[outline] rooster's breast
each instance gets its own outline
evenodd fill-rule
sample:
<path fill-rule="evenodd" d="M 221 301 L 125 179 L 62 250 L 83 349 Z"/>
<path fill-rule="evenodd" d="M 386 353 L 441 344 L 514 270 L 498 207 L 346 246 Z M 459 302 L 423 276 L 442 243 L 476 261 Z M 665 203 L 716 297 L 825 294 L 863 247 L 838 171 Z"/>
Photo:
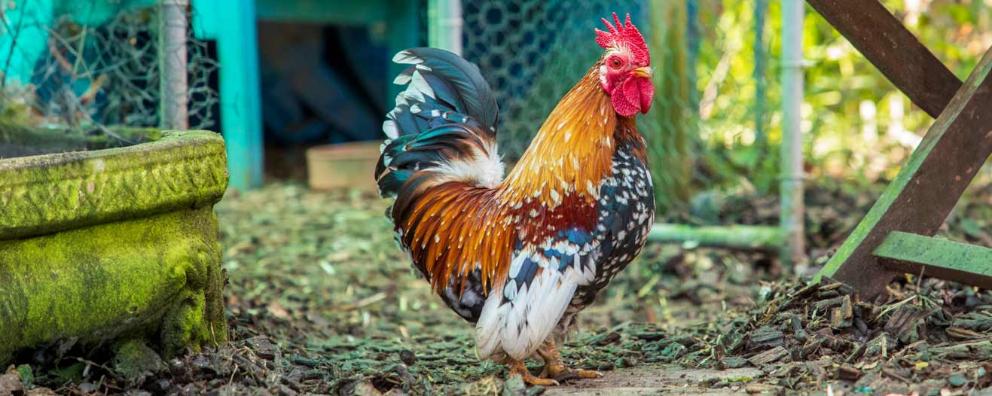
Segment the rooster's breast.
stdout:
<path fill-rule="evenodd" d="M 654 222 L 654 201 L 653 188 L 650 174 L 643 160 L 624 150 L 619 150 L 614 154 L 611 172 L 601 185 L 598 200 L 598 220 L 595 232 L 596 239 L 600 240 L 601 254 L 597 264 L 595 280 L 590 284 L 578 288 L 571 304 L 570 311 L 577 311 L 592 302 L 600 290 L 606 287 L 612 278 L 627 266 L 640 251 Z"/>

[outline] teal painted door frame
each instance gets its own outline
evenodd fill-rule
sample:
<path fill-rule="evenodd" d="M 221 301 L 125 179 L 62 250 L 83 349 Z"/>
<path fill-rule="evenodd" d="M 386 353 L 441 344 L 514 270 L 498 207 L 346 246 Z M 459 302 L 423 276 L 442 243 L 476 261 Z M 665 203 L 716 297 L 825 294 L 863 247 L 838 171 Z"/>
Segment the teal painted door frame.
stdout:
<path fill-rule="evenodd" d="M 362 24 L 384 23 L 387 33 L 387 45 L 391 53 L 420 44 L 417 2 L 402 0 L 367 0 L 359 2 L 331 2 L 315 0 L 193 0 L 194 30 L 198 37 L 217 40 L 220 68 L 220 86 L 222 129 L 225 133 L 227 147 L 231 187 L 241 191 L 260 186 L 262 182 L 263 146 L 260 101 L 259 61 L 256 26 L 256 20 L 315 23 Z M 399 91 L 397 86 L 391 84 L 386 93 L 388 99 L 394 97 Z M 402 70 L 398 65 L 390 65 L 388 79 Z"/>
<path fill-rule="evenodd" d="M 199 38 L 216 40 L 219 66 L 219 81 L 221 116 L 221 129 L 224 135 L 227 153 L 230 187 L 242 191 L 262 186 L 263 180 L 263 148 L 258 49 L 257 41 L 255 0 L 192 0 L 194 34 Z"/>

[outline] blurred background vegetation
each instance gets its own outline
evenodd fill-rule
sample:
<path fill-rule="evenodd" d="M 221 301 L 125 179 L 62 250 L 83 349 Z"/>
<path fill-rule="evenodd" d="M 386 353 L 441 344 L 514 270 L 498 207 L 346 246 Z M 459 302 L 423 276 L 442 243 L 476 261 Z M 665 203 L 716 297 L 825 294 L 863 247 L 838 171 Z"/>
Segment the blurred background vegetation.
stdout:
<path fill-rule="evenodd" d="M 777 148 L 782 136 L 779 86 L 781 23 L 779 2 L 759 0 L 741 2 L 725 0 L 701 0 L 695 3 L 696 18 L 689 19 L 687 49 L 690 59 L 695 58 L 693 87 L 698 94 L 698 125 L 672 125 L 689 137 L 696 165 L 691 184 L 679 187 L 693 191 L 754 192 L 763 195 L 772 195 L 777 187 L 779 155 Z M 933 120 L 909 101 L 820 16 L 808 7 L 804 27 L 805 89 L 803 120 L 805 166 L 809 179 L 822 181 L 841 180 L 855 188 L 893 178 L 899 165 L 912 151 Z M 962 80 L 992 43 L 992 2 L 985 0 L 888 0 L 882 2 Z M 686 201 L 658 202 L 678 207 Z M 660 101 L 672 95 L 658 94 Z M 659 110 L 650 116 L 663 117 Z"/>

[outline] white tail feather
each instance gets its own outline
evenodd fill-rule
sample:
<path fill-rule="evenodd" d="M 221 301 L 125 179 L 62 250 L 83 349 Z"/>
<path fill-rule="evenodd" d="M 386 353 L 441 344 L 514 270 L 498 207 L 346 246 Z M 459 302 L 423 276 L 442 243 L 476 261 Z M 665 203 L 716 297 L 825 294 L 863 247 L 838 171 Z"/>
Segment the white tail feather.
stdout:
<path fill-rule="evenodd" d="M 476 337 L 479 353 L 482 358 L 494 357 L 502 352 L 514 359 L 523 359 L 532 354 L 551 333 L 557 325 L 573 297 L 578 286 L 590 282 L 594 277 L 594 265 L 587 266 L 585 271 L 579 271 L 583 267 L 579 261 L 583 256 L 577 254 L 575 264 L 566 268 L 563 273 L 556 268 L 547 267 L 536 276 L 529 286 L 522 287 L 513 297 L 511 301 L 504 301 L 504 293 L 495 292 L 490 293 L 476 326 Z"/>

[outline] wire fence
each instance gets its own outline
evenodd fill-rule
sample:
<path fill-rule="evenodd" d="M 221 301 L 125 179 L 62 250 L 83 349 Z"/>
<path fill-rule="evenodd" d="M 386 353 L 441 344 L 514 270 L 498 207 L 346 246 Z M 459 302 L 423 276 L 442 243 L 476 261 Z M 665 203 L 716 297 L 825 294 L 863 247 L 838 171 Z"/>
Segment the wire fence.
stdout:
<path fill-rule="evenodd" d="M 501 152 L 510 162 L 519 158 L 544 120 L 561 98 L 595 64 L 603 51 L 594 41 L 593 28 L 603 28 L 599 18 L 609 18 L 612 13 L 629 14 L 651 47 L 656 93 L 650 114 L 641 118 L 640 130 L 647 136 L 649 159 L 660 208 L 664 209 L 688 201 L 693 160 L 690 156 L 696 122 L 692 71 L 689 47 L 687 2 L 679 1 L 668 2 L 591 0 L 512 0 L 496 2 L 477 0 L 463 0 L 463 56 L 477 64 L 495 91 L 500 107 L 499 143 Z"/>
<path fill-rule="evenodd" d="M 630 12 L 639 27 L 648 25 L 643 12 L 646 1 L 576 0 L 570 1 L 512 0 L 506 1 L 463 0 L 463 54 L 465 58 L 477 64 L 495 91 L 500 108 L 500 150 L 510 159 L 516 159 L 528 145 L 531 138 L 558 101 L 589 69 L 601 54 L 601 50 L 594 42 L 593 28 L 602 27 L 599 20 L 613 12 Z"/>
<path fill-rule="evenodd" d="M 5 54 L 8 66 L 12 61 L 26 62 L 29 70 L 27 81 L 20 81 L 4 73 L 1 105 L 6 113 L 16 112 L 19 105 L 27 114 L 19 114 L 20 121 L 36 125 L 81 128 L 85 129 L 100 126 L 156 127 L 160 124 L 159 108 L 161 103 L 157 6 L 122 8 L 105 17 L 69 12 L 54 16 L 46 26 L 19 23 L 26 18 L 22 15 L 18 21 L 3 17 L 4 32 L 11 54 Z M 194 38 L 190 29 L 186 42 L 188 61 L 188 98 L 190 127 L 196 129 L 216 129 L 219 98 L 215 83 L 218 67 L 207 42 Z M 18 37 L 29 29 L 41 29 L 47 38 L 42 42 Z M 24 2 L 19 7 L 31 7 L 32 3 Z M 96 1 L 90 7 L 96 9 Z"/>

